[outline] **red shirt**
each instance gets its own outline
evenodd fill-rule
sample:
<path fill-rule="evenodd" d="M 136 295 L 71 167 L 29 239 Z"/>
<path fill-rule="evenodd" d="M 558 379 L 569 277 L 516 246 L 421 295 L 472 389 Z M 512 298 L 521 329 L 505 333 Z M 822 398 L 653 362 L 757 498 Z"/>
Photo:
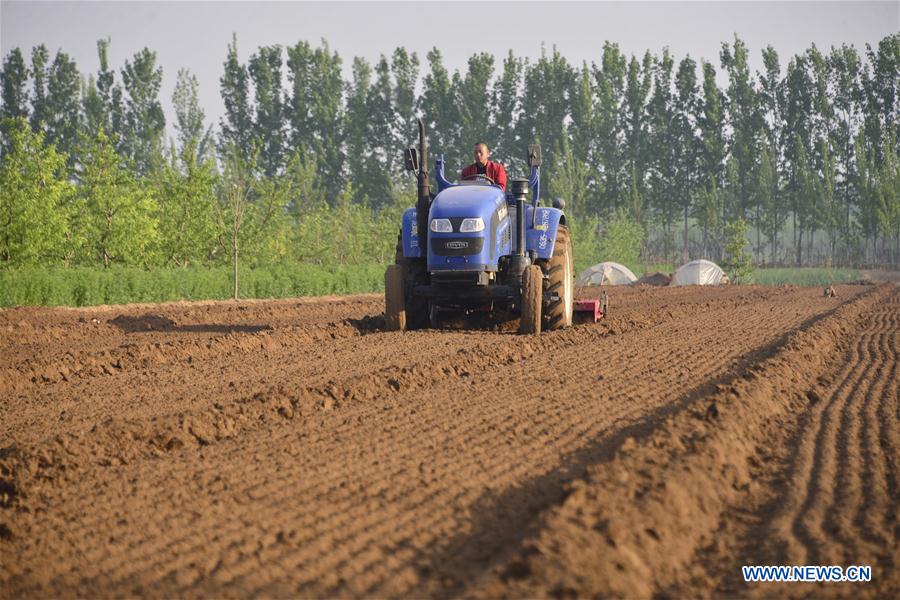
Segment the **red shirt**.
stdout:
<path fill-rule="evenodd" d="M 490 178 L 505 191 L 507 183 L 507 176 L 504 167 L 499 163 L 488 161 L 486 165 L 486 170 L 485 175 Z M 478 174 L 478 163 L 473 163 L 463 169 L 461 174 L 460 179 L 464 179 Z"/>

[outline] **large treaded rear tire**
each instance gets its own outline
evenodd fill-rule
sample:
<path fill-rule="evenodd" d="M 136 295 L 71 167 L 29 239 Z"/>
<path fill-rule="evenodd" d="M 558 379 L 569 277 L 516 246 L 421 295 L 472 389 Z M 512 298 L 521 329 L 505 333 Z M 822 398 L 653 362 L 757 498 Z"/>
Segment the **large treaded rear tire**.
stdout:
<path fill-rule="evenodd" d="M 405 331 L 407 323 L 403 275 L 403 268 L 399 265 L 396 264 L 388 266 L 385 274 L 385 329 L 388 331 Z"/>
<path fill-rule="evenodd" d="M 542 313 L 544 330 L 555 330 L 571 326 L 573 321 L 574 282 L 572 241 L 567 226 L 560 224 L 558 227 L 557 236 L 552 257 L 548 260 L 539 260 L 535 263 L 540 266 L 545 276 L 543 282 L 543 300 Z M 554 294 L 558 299 L 550 299 Z"/>
<path fill-rule="evenodd" d="M 413 296 L 410 292 L 415 285 L 428 285 L 428 276 L 425 258 L 407 258 L 403 256 L 402 236 L 398 235 L 395 257 L 395 264 L 401 267 L 403 274 L 404 294 L 406 313 L 406 330 L 425 329 L 429 324 L 429 308 L 427 299 L 419 296 Z"/>
<path fill-rule="evenodd" d="M 520 320 L 519 333 L 528 335 L 541 333 L 541 304 L 543 273 L 537 265 L 531 265 L 524 270 L 522 278 L 521 316 Z"/>

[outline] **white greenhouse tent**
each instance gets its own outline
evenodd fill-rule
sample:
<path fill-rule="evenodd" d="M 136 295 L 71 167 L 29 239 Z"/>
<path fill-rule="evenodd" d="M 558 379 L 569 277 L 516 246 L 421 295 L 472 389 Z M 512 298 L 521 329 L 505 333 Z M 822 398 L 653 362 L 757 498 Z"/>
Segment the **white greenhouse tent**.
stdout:
<path fill-rule="evenodd" d="M 720 285 L 728 282 L 724 271 L 717 265 L 710 261 L 701 259 L 689 262 L 679 268 L 674 274 L 670 285 L 674 286 L 695 285 Z"/>
<path fill-rule="evenodd" d="M 580 286 L 603 285 L 629 285 L 636 282 L 637 278 L 630 269 L 618 263 L 612 262 L 602 262 L 586 269 L 579 276 L 576 284 Z"/>

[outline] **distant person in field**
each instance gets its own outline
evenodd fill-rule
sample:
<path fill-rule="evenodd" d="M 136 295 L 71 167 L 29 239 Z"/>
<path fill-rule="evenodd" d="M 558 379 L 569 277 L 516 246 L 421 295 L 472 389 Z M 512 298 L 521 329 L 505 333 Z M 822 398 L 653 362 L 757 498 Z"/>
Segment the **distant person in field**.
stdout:
<path fill-rule="evenodd" d="M 490 155 L 490 151 L 486 143 L 482 142 L 477 142 L 474 147 L 474 163 L 464 168 L 461 173 L 460 179 L 475 179 L 477 175 L 484 175 L 494 181 L 504 192 L 507 184 L 507 176 L 504 168 L 502 164 L 489 160 Z"/>

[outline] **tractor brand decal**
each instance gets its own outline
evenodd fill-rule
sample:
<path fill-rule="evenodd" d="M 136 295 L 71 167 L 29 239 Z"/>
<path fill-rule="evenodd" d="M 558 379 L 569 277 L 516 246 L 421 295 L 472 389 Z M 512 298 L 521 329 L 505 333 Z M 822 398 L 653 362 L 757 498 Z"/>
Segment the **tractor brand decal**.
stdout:
<path fill-rule="evenodd" d="M 410 247 L 418 247 L 418 237 L 417 222 L 413 221 L 410 228 Z"/>
<path fill-rule="evenodd" d="M 498 211 L 498 221 L 501 221 L 506 218 L 508 214 L 508 210 L 506 202 L 503 202 L 500 207 Z"/>
<path fill-rule="evenodd" d="M 447 249 L 461 249 L 468 248 L 469 244 L 467 241 L 453 240 L 455 241 L 449 241 L 444 244 Z"/>
<path fill-rule="evenodd" d="M 541 210 L 541 223 L 535 225 L 535 229 L 545 232 L 540 235 L 539 242 L 539 248 L 542 250 L 546 248 L 548 241 L 548 237 L 546 232 L 549 228 L 550 210 Z"/>

